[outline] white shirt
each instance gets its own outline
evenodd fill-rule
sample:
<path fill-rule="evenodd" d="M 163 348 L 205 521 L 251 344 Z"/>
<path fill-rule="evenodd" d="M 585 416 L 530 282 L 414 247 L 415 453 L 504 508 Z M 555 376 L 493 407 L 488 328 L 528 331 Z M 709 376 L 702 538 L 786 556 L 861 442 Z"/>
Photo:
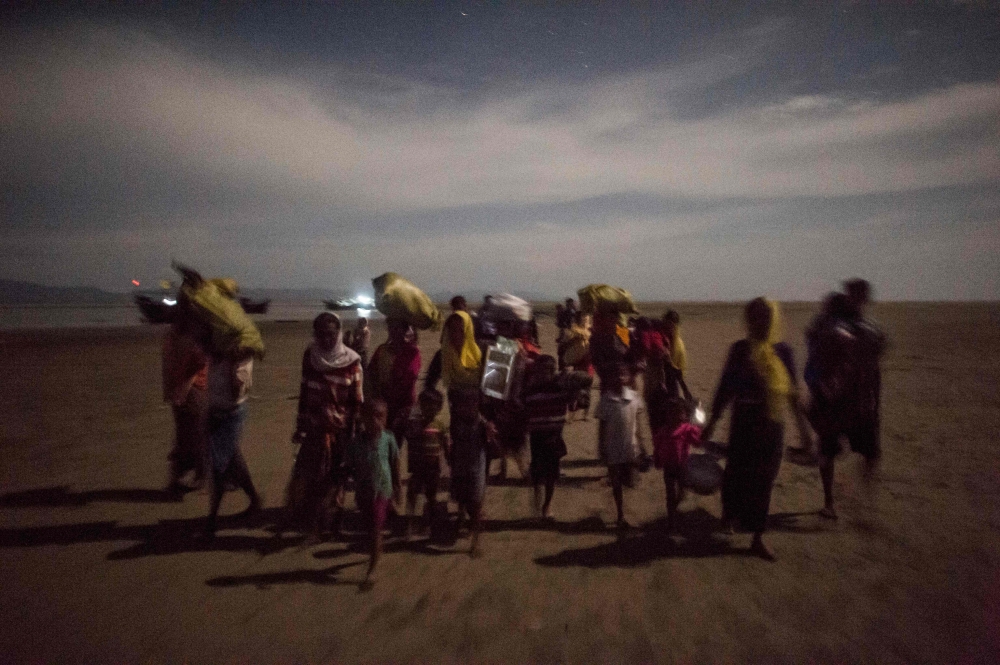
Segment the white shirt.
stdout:
<path fill-rule="evenodd" d="M 644 403 L 635 391 L 626 387 L 619 392 L 607 391 L 602 394 L 595 416 L 603 422 L 605 438 L 601 445 L 604 461 L 608 464 L 621 464 L 634 462 L 640 455 L 638 435 L 639 414 L 644 408 Z"/>

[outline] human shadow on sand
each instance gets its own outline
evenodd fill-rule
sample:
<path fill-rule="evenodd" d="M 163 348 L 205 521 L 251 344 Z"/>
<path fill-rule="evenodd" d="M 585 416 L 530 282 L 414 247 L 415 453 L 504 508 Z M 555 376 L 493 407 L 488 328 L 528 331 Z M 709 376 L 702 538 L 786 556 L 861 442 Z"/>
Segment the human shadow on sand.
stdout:
<path fill-rule="evenodd" d="M 346 563 L 339 563 L 323 569 L 303 569 L 271 573 L 252 574 L 237 576 L 220 576 L 206 580 L 205 584 L 210 587 L 221 588 L 243 586 L 253 586 L 263 591 L 274 585 L 307 583 L 324 586 L 341 585 L 358 586 L 359 581 L 349 581 L 337 577 L 337 573 L 347 568 L 362 565 L 366 561 L 357 561 Z"/>
<path fill-rule="evenodd" d="M 0 507 L 13 508 L 81 506 L 94 502 L 151 503 L 175 502 L 180 500 L 180 495 L 161 489 L 127 488 L 84 491 L 71 491 L 67 485 L 27 490 L 0 495 Z M 184 491 L 193 491 L 186 487 Z"/>
<path fill-rule="evenodd" d="M 678 514 L 677 528 L 672 536 L 667 534 L 665 517 L 643 525 L 637 529 L 620 532 L 615 540 L 592 547 L 568 549 L 556 554 L 536 558 L 535 562 L 541 566 L 562 567 L 632 567 L 645 566 L 655 560 L 663 558 L 696 558 L 716 556 L 750 556 L 748 548 L 733 547 L 728 536 L 720 534 L 720 520 L 702 508 Z M 779 531 L 790 531 L 800 533 L 816 533 L 824 530 L 799 523 L 799 517 L 816 515 L 816 513 L 779 513 L 769 517 L 768 529 Z"/>

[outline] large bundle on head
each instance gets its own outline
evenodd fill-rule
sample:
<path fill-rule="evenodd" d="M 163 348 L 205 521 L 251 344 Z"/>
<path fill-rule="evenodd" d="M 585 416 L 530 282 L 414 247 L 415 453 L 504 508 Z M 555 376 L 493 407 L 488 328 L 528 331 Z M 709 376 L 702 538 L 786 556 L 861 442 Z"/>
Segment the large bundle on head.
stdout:
<path fill-rule="evenodd" d="M 228 278 L 207 280 L 194 270 L 175 263 L 174 268 L 184 277 L 180 291 L 182 296 L 190 305 L 191 312 L 207 325 L 210 331 L 209 344 L 213 353 L 225 356 L 236 356 L 248 352 L 261 358 L 264 354 L 264 344 L 258 329 L 235 298 L 239 288 L 234 280 Z"/>
<path fill-rule="evenodd" d="M 532 305 L 525 300 L 510 294 L 504 293 L 493 297 L 488 306 L 484 311 L 488 311 L 491 317 L 496 320 L 514 320 L 526 322 L 531 321 L 533 314 Z M 480 311 L 480 316 L 484 313 Z"/>
<path fill-rule="evenodd" d="M 428 296 L 414 284 L 395 273 L 388 272 L 372 280 L 375 293 L 375 305 L 378 311 L 388 317 L 401 319 L 418 329 L 423 330 L 438 328 L 441 322 L 441 313 Z"/>
<path fill-rule="evenodd" d="M 604 284 L 591 284 L 577 291 L 580 302 L 580 310 L 589 314 L 615 314 L 624 315 L 637 313 L 631 294 L 626 290 Z"/>

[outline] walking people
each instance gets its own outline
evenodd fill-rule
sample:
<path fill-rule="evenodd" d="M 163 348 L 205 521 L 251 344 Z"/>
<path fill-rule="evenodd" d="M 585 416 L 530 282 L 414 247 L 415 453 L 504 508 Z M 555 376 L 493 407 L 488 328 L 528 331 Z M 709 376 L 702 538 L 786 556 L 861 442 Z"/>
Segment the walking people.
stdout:
<path fill-rule="evenodd" d="M 253 354 L 250 350 L 237 352 L 230 356 L 213 355 L 209 364 L 208 380 L 209 409 L 207 418 L 208 424 L 208 436 L 212 474 L 212 486 L 209 513 L 204 536 L 210 539 L 215 536 L 217 516 L 226 486 L 230 482 L 241 488 L 247 495 L 250 501 L 249 507 L 240 515 L 247 518 L 260 511 L 262 500 L 256 490 L 240 448 L 240 440 L 247 413 L 248 392 L 252 382 Z"/>
<path fill-rule="evenodd" d="M 362 370 L 367 370 L 369 358 L 369 351 L 371 334 L 371 330 L 367 317 L 358 317 L 354 330 L 346 342 L 347 346 L 358 354 L 361 360 L 361 364 Z"/>
<path fill-rule="evenodd" d="M 354 433 L 356 421 L 364 398 L 362 387 L 363 373 L 359 354 L 344 344 L 340 319 L 332 312 L 323 312 L 313 320 L 313 341 L 304 352 L 301 365 L 301 380 L 297 419 L 293 441 L 300 446 L 287 491 L 287 504 L 290 520 L 301 524 L 310 531 L 314 540 L 328 528 L 331 508 L 336 511 L 335 530 L 339 530 L 343 507 L 343 496 L 346 473 L 344 458 L 346 448 Z"/>
<path fill-rule="evenodd" d="M 174 445 L 169 455 L 170 468 L 167 492 L 179 500 L 186 488 L 181 482 L 182 477 L 189 472 L 193 472 L 193 489 L 203 485 L 209 472 L 207 442 L 207 426 L 208 398 L 207 391 L 209 358 L 198 339 L 198 323 L 189 313 L 186 298 L 181 298 L 173 321 L 164 338 L 162 353 L 162 373 L 163 397 L 172 407 L 175 429 Z"/>
<path fill-rule="evenodd" d="M 470 556 L 480 556 L 479 537 L 481 526 L 481 511 L 486 487 L 486 454 L 485 425 L 480 414 L 480 380 L 482 372 L 482 354 L 476 342 L 471 316 L 463 310 L 457 310 L 445 320 L 442 347 L 442 383 L 446 386 L 450 413 L 451 455 L 451 490 L 453 499 L 458 503 L 460 522 L 464 511 L 471 520 L 471 537 Z"/>
<path fill-rule="evenodd" d="M 625 519 L 623 501 L 623 486 L 631 486 L 634 467 L 644 458 L 648 458 L 648 452 L 639 427 L 639 423 L 644 407 L 643 400 L 631 386 L 633 378 L 631 366 L 625 363 L 618 363 L 616 372 L 605 371 L 606 378 L 602 384 L 602 394 L 595 414 L 599 421 L 599 455 L 607 467 L 617 514 L 616 526 L 620 529 L 626 529 L 630 526 Z"/>
<path fill-rule="evenodd" d="M 650 330 L 639 337 L 646 359 L 644 389 L 654 449 L 654 464 L 663 471 L 667 511 L 667 531 L 674 528 L 678 505 L 683 497 L 683 471 L 691 446 L 700 439 L 700 430 L 689 424 L 694 401 L 684 379 L 687 358 L 684 344 L 679 332 L 680 317 L 675 310 L 667 310 L 658 325 L 651 325 Z"/>
<path fill-rule="evenodd" d="M 569 406 L 570 417 L 577 412 L 582 410 L 582 419 L 586 421 L 590 405 L 590 395 L 595 371 L 591 360 L 590 343 L 591 335 L 589 315 L 581 311 L 577 311 L 572 325 L 564 342 L 558 346 L 560 371 L 567 370 L 582 378 L 585 374 L 590 381 L 585 382 L 581 381 L 581 387 Z"/>
<path fill-rule="evenodd" d="M 367 590 L 373 587 L 372 577 L 382 553 L 383 532 L 390 504 L 398 501 L 401 491 L 399 460 L 399 450 L 394 436 L 387 428 L 387 405 L 380 399 L 366 401 L 362 410 L 361 427 L 348 448 L 347 461 L 355 479 L 356 502 L 370 530 L 370 554 L 369 565 L 360 589 Z"/>
<path fill-rule="evenodd" d="M 542 355 L 535 362 L 526 380 L 524 402 L 531 449 L 530 475 L 533 483 L 536 513 L 544 519 L 550 519 L 550 508 L 555 486 L 560 474 L 560 461 L 568 452 L 562 435 L 569 403 L 575 399 L 584 382 L 589 387 L 591 380 L 587 375 L 573 372 L 556 373 L 557 362 L 552 356 Z"/>
<path fill-rule="evenodd" d="M 424 529 L 430 530 L 437 515 L 437 494 L 440 481 L 442 460 L 450 457 L 450 439 L 448 425 L 440 415 L 444 404 L 444 397 L 438 390 L 425 390 L 418 397 L 419 412 L 410 418 L 405 432 L 408 455 L 407 459 L 409 475 L 407 490 L 407 538 L 413 533 L 413 524 L 417 499 L 421 493 L 425 494 L 424 521 Z"/>
<path fill-rule="evenodd" d="M 709 440 L 722 413 L 731 403 L 733 408 L 729 435 L 728 458 L 722 485 L 723 522 L 728 525 L 737 524 L 753 534 L 750 551 L 772 562 L 776 556 L 763 540 L 773 485 L 781 464 L 784 438 L 783 409 L 786 404 L 794 411 L 802 440 L 808 442 L 810 437 L 798 398 L 792 349 L 780 340 L 779 310 L 777 304 L 764 298 L 756 298 L 748 303 L 744 311 L 747 336 L 730 347 L 725 365 L 715 393 L 710 417 L 702 436 Z"/>
<path fill-rule="evenodd" d="M 388 334 L 388 340 L 377 348 L 373 354 L 364 376 L 364 392 L 368 399 L 380 399 L 386 402 L 388 410 L 388 427 L 400 444 L 403 440 L 407 423 L 410 417 L 410 412 L 416 401 L 416 386 L 421 366 L 421 356 L 417 342 L 417 334 L 413 327 L 403 320 L 395 318 L 387 318 L 386 323 Z"/>
<path fill-rule="evenodd" d="M 824 505 L 819 514 L 829 519 L 837 519 L 833 493 L 835 460 L 841 449 L 841 437 L 847 438 L 851 450 L 862 455 L 865 461 L 865 478 L 870 481 L 881 457 L 880 430 L 881 359 L 886 347 L 886 337 L 878 327 L 863 316 L 871 297 L 871 285 L 863 279 L 852 279 L 844 283 L 844 293 L 828 296 L 824 311 L 807 333 L 810 351 L 810 361 L 807 375 L 812 397 L 808 415 L 819 439 L 819 461 L 824 493 Z"/>

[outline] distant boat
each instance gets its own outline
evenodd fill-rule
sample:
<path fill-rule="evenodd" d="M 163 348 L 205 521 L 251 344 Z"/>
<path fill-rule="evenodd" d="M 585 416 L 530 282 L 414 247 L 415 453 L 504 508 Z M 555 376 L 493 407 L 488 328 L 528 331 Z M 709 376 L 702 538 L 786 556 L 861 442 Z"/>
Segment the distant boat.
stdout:
<path fill-rule="evenodd" d="M 353 310 L 359 307 L 359 303 L 354 299 L 348 299 L 344 300 L 323 300 L 325 306 L 328 310 L 339 311 Z"/>
<path fill-rule="evenodd" d="M 176 305 L 176 301 L 169 301 L 165 298 L 158 299 L 142 294 L 135 294 L 134 299 L 143 316 L 148 322 L 153 324 L 168 323 L 172 321 L 174 308 Z"/>
<path fill-rule="evenodd" d="M 267 311 L 270 303 L 270 299 L 259 301 L 254 301 L 246 297 L 240 297 L 239 300 L 241 306 L 246 313 L 251 314 L 265 314 Z"/>

